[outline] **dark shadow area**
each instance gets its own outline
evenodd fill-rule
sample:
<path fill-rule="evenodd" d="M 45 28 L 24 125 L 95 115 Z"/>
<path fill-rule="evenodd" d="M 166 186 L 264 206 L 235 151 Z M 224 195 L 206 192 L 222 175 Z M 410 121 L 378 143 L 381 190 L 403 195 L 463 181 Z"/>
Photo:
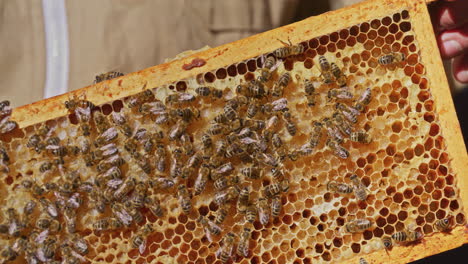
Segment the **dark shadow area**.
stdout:
<path fill-rule="evenodd" d="M 429 257 L 413 262 L 410 263 L 413 264 L 440 264 L 445 263 L 443 264 L 456 263 L 466 263 L 466 260 L 468 256 L 468 245 L 466 244 L 461 247 L 448 251 Z"/>
<path fill-rule="evenodd" d="M 460 124 L 462 132 L 464 137 L 465 145 L 466 145 L 468 137 L 468 89 L 464 89 L 459 92 L 455 94 L 453 98 L 457 114 Z"/>

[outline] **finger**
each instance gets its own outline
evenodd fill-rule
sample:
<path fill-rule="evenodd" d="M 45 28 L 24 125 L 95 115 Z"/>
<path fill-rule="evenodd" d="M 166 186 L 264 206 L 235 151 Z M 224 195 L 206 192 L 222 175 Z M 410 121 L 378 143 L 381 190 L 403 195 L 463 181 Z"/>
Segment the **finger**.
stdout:
<path fill-rule="evenodd" d="M 455 59 L 453 63 L 453 70 L 454 76 L 456 80 L 462 83 L 468 83 L 468 53 L 464 53 L 464 54 L 456 58 Z"/>
<path fill-rule="evenodd" d="M 438 2 L 430 8 L 433 23 L 435 31 L 438 32 L 449 29 L 452 29 L 457 27 L 468 22 L 468 16 L 466 15 L 468 12 L 468 1 L 465 0 L 461 1 L 450 1 L 446 0 L 442 2 L 440 1 Z"/>
<path fill-rule="evenodd" d="M 441 33 L 438 37 L 439 46 L 442 57 L 446 59 L 455 57 L 468 50 L 468 24 L 466 24 L 461 27 L 456 29 L 448 30 Z"/>

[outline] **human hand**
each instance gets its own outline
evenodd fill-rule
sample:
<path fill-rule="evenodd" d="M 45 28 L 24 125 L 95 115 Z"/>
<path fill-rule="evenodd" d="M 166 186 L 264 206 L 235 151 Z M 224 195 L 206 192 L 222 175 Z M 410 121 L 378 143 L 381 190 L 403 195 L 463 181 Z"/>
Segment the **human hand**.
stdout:
<path fill-rule="evenodd" d="M 433 5 L 430 9 L 434 30 L 437 35 L 437 39 L 440 51 L 443 59 L 450 59 L 455 58 L 452 67 L 454 76 L 459 82 L 468 83 L 468 0 L 440 0 Z"/>

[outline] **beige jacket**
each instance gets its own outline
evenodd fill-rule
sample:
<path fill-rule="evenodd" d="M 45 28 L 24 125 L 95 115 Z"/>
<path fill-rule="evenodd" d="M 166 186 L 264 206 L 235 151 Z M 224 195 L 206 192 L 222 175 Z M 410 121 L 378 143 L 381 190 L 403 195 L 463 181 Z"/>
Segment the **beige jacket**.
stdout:
<path fill-rule="evenodd" d="M 112 70 L 128 73 L 162 63 L 164 58 L 173 57 L 184 50 L 201 48 L 206 45 L 216 46 L 292 22 L 293 17 L 302 18 L 325 11 L 330 7 L 326 0 L 303 1 L 299 0 L 238 0 L 232 1 L 210 0 L 63 0 L 65 5 L 66 30 L 68 31 L 68 73 L 65 77 L 64 91 L 80 88 L 91 84 L 95 75 Z M 53 52 L 46 53 L 47 39 L 45 32 L 47 25 L 44 21 L 44 12 L 43 1 L 23 0 L 0 1 L 0 100 L 9 99 L 15 107 L 42 99 L 44 95 L 47 70 L 46 62 Z M 54 75 L 49 68 L 49 74 Z"/>

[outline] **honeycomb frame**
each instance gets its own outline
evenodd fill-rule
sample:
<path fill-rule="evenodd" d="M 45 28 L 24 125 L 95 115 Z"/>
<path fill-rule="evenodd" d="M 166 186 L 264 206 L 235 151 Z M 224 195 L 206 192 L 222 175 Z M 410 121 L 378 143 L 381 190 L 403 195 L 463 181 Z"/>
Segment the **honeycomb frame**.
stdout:
<path fill-rule="evenodd" d="M 84 88 L 73 92 L 14 109 L 12 117 L 21 127 L 25 127 L 67 115 L 63 102 L 73 96 L 80 96 L 84 95 L 98 105 L 135 94 L 141 91 L 141 87 L 146 83 L 146 87 L 158 87 L 169 84 L 173 84 L 180 80 L 196 76 L 241 61 L 249 59 L 282 47 L 281 43 L 277 39 L 290 39 L 292 43 L 297 43 L 334 32 L 357 24 L 404 10 L 408 11 L 416 40 L 420 43 L 419 50 L 429 83 L 429 89 L 432 93 L 441 128 L 444 134 L 446 148 L 451 158 L 451 167 L 456 177 L 461 199 L 465 205 L 468 200 L 468 178 L 462 177 L 463 170 L 468 164 L 468 159 L 445 75 L 440 57 L 435 55 L 438 51 L 425 1 L 395 0 L 387 0 L 383 1 L 371 0 L 347 8 L 308 19 L 280 28 L 189 56 L 185 58 L 153 67 L 115 79 Z M 468 241 L 468 237 L 465 226 L 457 226 L 449 233 L 437 233 L 425 238 L 424 243 L 406 247 L 397 247 L 387 254 L 386 250 L 380 250 L 367 254 L 361 253 L 343 262 L 350 263 L 357 263 L 362 256 L 370 263 L 405 263 L 460 246 Z M 206 61 L 206 65 L 186 71 L 182 70 L 182 65 L 189 63 L 196 58 L 201 58 Z M 464 206 L 466 216 L 468 208 Z"/>

